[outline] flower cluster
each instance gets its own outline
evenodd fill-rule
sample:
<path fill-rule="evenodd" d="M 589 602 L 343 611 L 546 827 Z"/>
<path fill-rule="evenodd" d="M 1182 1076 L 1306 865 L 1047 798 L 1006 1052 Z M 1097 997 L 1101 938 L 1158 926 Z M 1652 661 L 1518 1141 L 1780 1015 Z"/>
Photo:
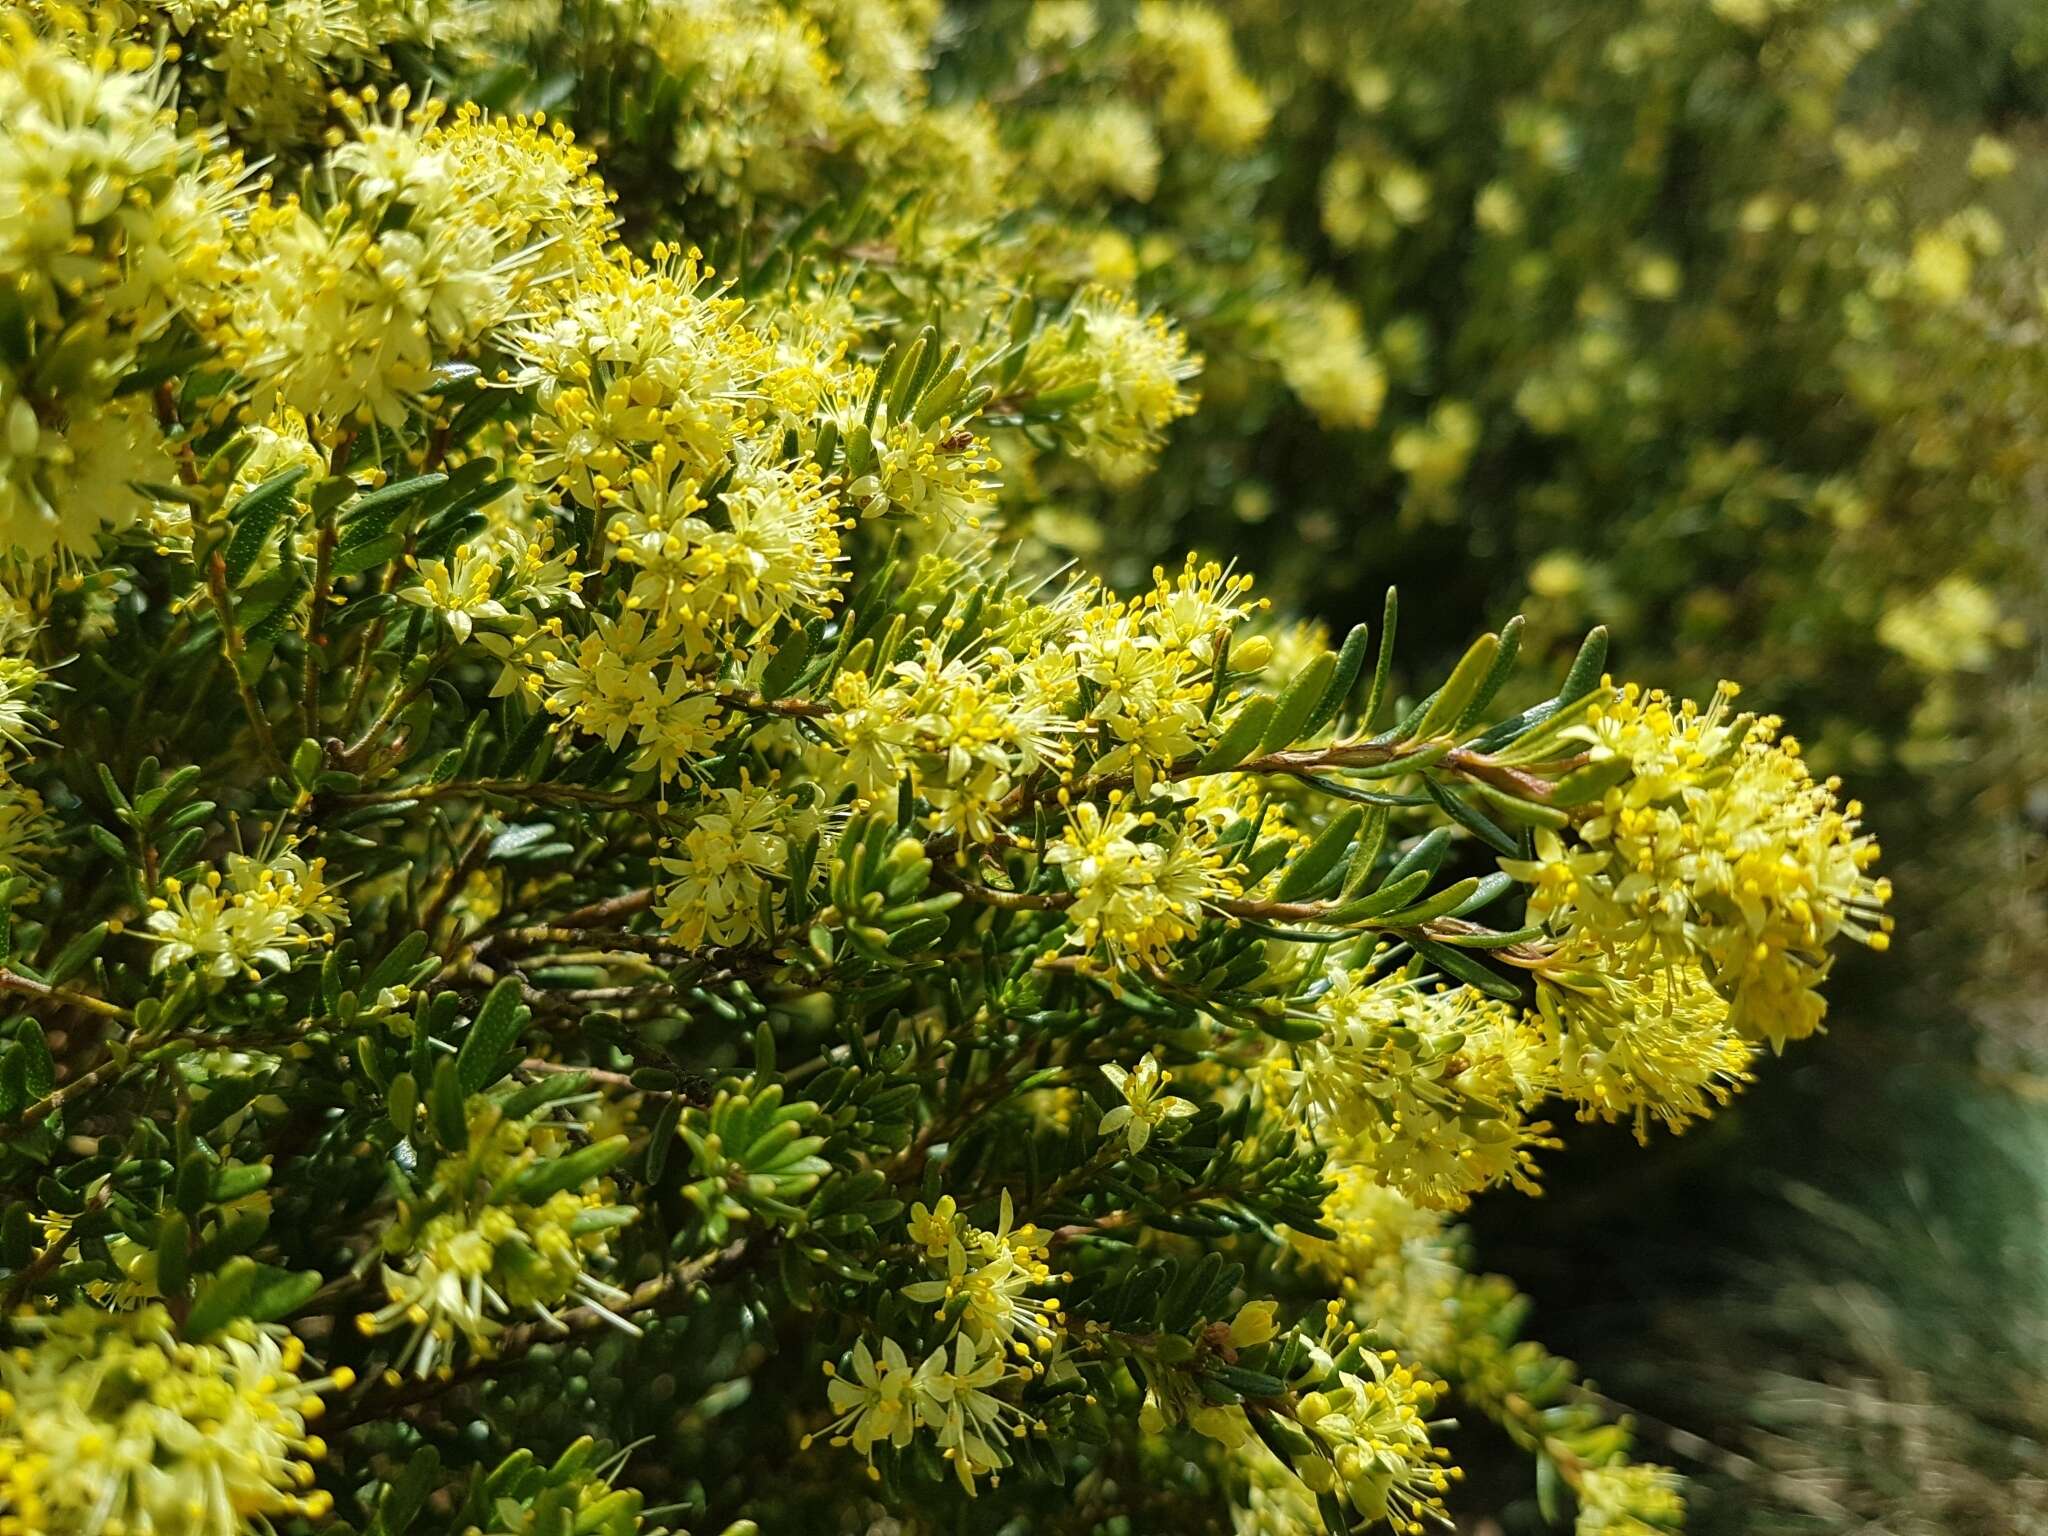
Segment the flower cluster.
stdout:
<path fill-rule="evenodd" d="M 1026 1292 L 1047 1286 L 1055 1278 L 1048 1264 L 1048 1235 L 1032 1225 L 1016 1226 L 1010 1194 L 1003 1192 L 997 1228 L 983 1231 L 964 1222 L 950 1196 L 929 1211 L 922 1203 L 913 1206 L 909 1221 L 910 1236 L 933 1266 L 943 1266 L 944 1277 L 905 1285 L 901 1294 L 913 1301 L 937 1305 L 936 1316 L 997 1359 L 1011 1351 L 1024 1359 L 1051 1351 L 1064 1318 L 1057 1300 L 1030 1296 Z"/>
<path fill-rule="evenodd" d="M 134 484 L 176 478 L 159 426 L 146 400 L 115 389 L 143 349 L 162 336 L 176 314 L 201 303 L 202 283 L 221 257 L 227 231 L 223 209 L 239 173 L 230 159 L 206 160 L 216 135 L 179 126 L 166 101 L 166 84 L 150 51 L 93 46 L 88 22 L 76 17 L 81 33 L 43 38 L 10 12 L 0 33 L 0 283 L 7 290 L 8 339 L 0 345 L 0 554 L 13 559 L 81 559 L 95 554 L 100 536 L 130 528 L 147 514 L 151 502 Z"/>
<path fill-rule="evenodd" d="M 547 218 L 535 219 L 532 204 L 574 207 L 585 169 L 574 155 L 496 157 L 464 141 L 503 135 L 516 153 L 534 139 L 529 125 L 481 129 L 474 118 L 444 138 L 433 131 L 441 115 L 437 102 L 406 115 L 410 95 L 401 87 L 388 100 L 389 119 L 375 115 L 376 92 L 337 100 L 354 136 L 330 157 L 331 190 L 318 199 L 260 194 L 236 221 L 213 283 L 203 331 L 228 363 L 248 378 L 250 406 L 262 415 L 281 405 L 327 425 L 362 419 L 396 427 L 431 383 L 440 359 L 472 350 L 518 313 L 525 289 L 541 272 Z"/>
<path fill-rule="evenodd" d="M 1734 687 L 1724 684 L 1706 708 L 1631 685 L 1594 707 L 1576 733 L 1587 745 L 1585 775 L 1612 779 L 1570 846 L 1555 832 L 1538 837 L 1537 859 L 1503 864 L 1533 886 L 1531 910 L 1554 925 L 1567 942 L 1567 955 L 1650 957 L 1654 975 L 1671 978 L 1647 993 L 1669 1015 L 1698 990 L 1688 966 L 1726 1000 L 1733 1030 L 1778 1046 L 1818 1029 L 1826 1006 L 1816 989 L 1828 972 L 1828 947 L 1841 935 L 1885 949 L 1891 924 L 1882 914 L 1891 884 L 1868 873 L 1879 854 L 1875 841 L 1858 830 L 1859 802 L 1837 802 L 1838 780 L 1815 781 L 1794 738 L 1780 736 L 1776 719 L 1730 713 Z"/>
<path fill-rule="evenodd" d="M 1084 951 L 1105 950 L 1113 959 L 1127 964 L 1164 956 L 1201 927 L 1207 901 L 1235 891 L 1215 850 L 1204 847 L 1198 828 L 1169 843 L 1157 840 L 1155 813 L 1132 814 L 1113 798 L 1106 814 L 1088 803 L 1075 808 L 1071 822 L 1046 853 L 1047 861 L 1061 869 L 1073 891 L 1071 945 Z"/>
<path fill-rule="evenodd" d="M 241 1322 L 209 1342 L 181 1342 L 163 1306 L 116 1314 L 82 1306 L 17 1324 L 27 1338 L 0 1358 L 0 1531 L 15 1536 L 56 1531 L 163 1531 L 195 1536 L 242 1536 L 252 1521 L 295 1515 L 320 1518 L 334 1507 L 331 1494 L 311 1488 L 326 1445 L 312 1430 L 327 1396 L 352 1386 L 354 1375 L 344 1367 L 326 1376 L 304 1371 L 304 1347 L 295 1336 Z"/>
<path fill-rule="evenodd" d="M 658 909 L 665 925 L 684 945 L 735 944 L 773 934 L 776 893 L 773 883 L 787 861 L 791 802 L 768 787 L 743 786 L 718 790 L 712 803 L 693 819 L 677 845 L 677 854 L 657 860 L 658 867 L 673 878 L 662 887 Z"/>
<path fill-rule="evenodd" d="M 1112 485 L 1128 483 L 1142 475 L 1160 445 L 1163 429 L 1196 409 L 1196 400 L 1183 386 L 1200 371 L 1201 358 L 1190 355 L 1186 339 L 1158 313 L 1141 314 L 1131 300 L 1095 287 L 1078 294 L 1067 322 L 1042 330 L 1025 358 L 1020 383 L 1041 397 L 1063 399 L 1081 451 Z"/>
<path fill-rule="evenodd" d="M 238 977 L 257 979 L 263 967 L 288 972 L 303 952 L 330 941 L 337 926 L 347 921 L 342 897 L 328 885 L 324 858 L 305 859 L 288 844 L 266 858 L 230 854 L 225 875 L 213 868 L 189 884 L 172 875 L 163 879 L 163 895 L 150 898 L 146 935 L 159 944 L 151 964 L 159 971 L 189 965 L 215 981 Z"/>
<path fill-rule="evenodd" d="M 871 1458 L 878 1443 L 905 1448 L 919 1431 L 929 1432 L 964 1489 L 971 1496 L 982 1476 L 999 1485 L 1001 1470 L 1011 1463 L 1004 1442 L 1026 1436 L 1034 1423 L 1023 1412 L 988 1390 L 1013 1375 L 999 1350 L 984 1352 L 964 1333 L 937 1347 L 915 1368 L 894 1339 L 884 1339 L 881 1361 L 877 1361 L 864 1339 L 854 1344 L 850 1378 L 826 1362 L 831 1406 L 840 1415 L 818 1432 Z M 807 1449 L 814 1436 L 806 1434 L 803 1443 Z"/>
<path fill-rule="evenodd" d="M 1316 1133 L 1378 1171 L 1379 1179 L 1421 1204 L 1456 1208 L 1476 1191 L 1505 1180 L 1533 1189 L 1533 1151 L 1552 1144 L 1546 1123 L 1529 1117 L 1557 1085 L 1557 1059 L 1547 1040 L 1512 1008 L 1465 987 L 1434 986 L 1399 975 L 1333 970 L 1317 1003 L 1318 1037 L 1296 1048 L 1292 1070 L 1281 1072 L 1297 1112 Z"/>
<path fill-rule="evenodd" d="M 604 1171 L 628 1150 L 623 1138 L 591 1143 L 573 1153 L 569 1126 L 508 1113 L 500 1101 L 478 1096 L 466 1108 L 466 1144 L 437 1163 L 429 1185 L 401 1204 L 382 1238 L 384 1307 L 358 1315 L 357 1324 L 366 1336 L 406 1330 L 400 1355 L 419 1376 L 450 1371 L 461 1350 L 489 1356 L 509 1314 L 523 1313 L 551 1323 L 554 1309 L 571 1300 L 602 1313 L 627 1294 L 599 1277 L 611 1233 L 637 1216 L 633 1208 L 614 1205 Z M 632 1323 L 615 1317 L 618 1326 L 632 1331 Z"/>
<path fill-rule="evenodd" d="M 1296 1464 L 1312 1492 L 1328 1492 L 1341 1486 L 1350 1505 L 1369 1521 L 1391 1519 L 1400 1528 L 1413 1533 L 1424 1518 L 1447 1520 L 1442 1498 L 1451 1481 L 1442 1465 L 1449 1453 L 1430 1442 L 1427 1417 L 1436 1405 L 1442 1385 L 1401 1365 L 1391 1351 L 1365 1355 L 1365 1374 L 1343 1373 L 1335 1389 L 1306 1394 L 1297 1410 L 1299 1421 L 1327 1451 L 1329 1459 Z"/>

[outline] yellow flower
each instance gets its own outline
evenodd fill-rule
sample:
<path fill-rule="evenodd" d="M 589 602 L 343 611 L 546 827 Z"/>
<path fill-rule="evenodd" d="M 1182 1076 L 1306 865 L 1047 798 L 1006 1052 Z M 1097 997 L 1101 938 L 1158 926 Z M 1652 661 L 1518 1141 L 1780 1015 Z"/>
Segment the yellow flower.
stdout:
<path fill-rule="evenodd" d="M 921 1424 L 933 1431 L 943 1458 L 952 1462 L 958 1480 L 970 1497 L 977 1493 L 976 1481 L 980 1476 L 997 1474 L 1010 1460 L 1001 1448 L 1003 1440 L 1024 1435 L 1028 1420 L 1022 1411 L 986 1390 L 1012 1377 L 999 1348 L 990 1348 L 986 1354 L 964 1333 L 952 1340 L 951 1358 L 943 1344 L 919 1367 L 917 1374 L 917 1410 Z"/>
<path fill-rule="evenodd" d="M 1204 903 L 1235 888 L 1223 873 L 1219 857 L 1202 846 L 1193 828 L 1169 842 L 1153 840 L 1154 816 L 1121 810 L 1118 798 L 1107 815 L 1089 802 L 1075 807 L 1066 828 L 1046 852 L 1047 861 L 1062 870 L 1076 898 L 1067 914 L 1073 926 L 1068 945 L 1090 952 L 1100 946 L 1119 964 L 1160 960 L 1172 946 L 1196 933 L 1204 919 Z M 1150 1133 L 1133 1128 L 1134 1148 Z"/>
<path fill-rule="evenodd" d="M 909 1220 L 909 1233 L 913 1241 L 921 1246 L 929 1259 L 944 1259 L 959 1242 L 964 1223 L 960 1220 L 954 1198 L 948 1195 L 941 1197 L 936 1207 L 928 1207 L 922 1202 L 913 1203 Z"/>
<path fill-rule="evenodd" d="M 1379 1179 L 1421 1205 L 1457 1210 L 1481 1189 L 1504 1180 L 1533 1192 L 1533 1152 L 1556 1144 L 1533 1113 L 1556 1084 L 1556 1063 L 1553 1048 L 1513 1008 L 1466 988 L 1333 966 L 1311 1016 L 1322 1025 L 1321 1035 L 1294 1048 L 1293 1068 L 1275 1074 L 1274 1086 L 1320 1142 L 1370 1165 Z"/>
<path fill-rule="evenodd" d="M 1980 584 L 1961 574 L 1951 574 L 1920 596 L 1888 603 L 1877 624 L 1878 640 L 1930 674 L 1985 670 L 1994 660 L 1999 644 L 2008 638 L 1996 598 Z"/>
<path fill-rule="evenodd" d="M 567 1125 L 506 1116 L 497 1101 L 479 1095 L 468 1102 L 466 1145 L 435 1165 L 431 1185 L 415 1199 L 404 1200 L 382 1237 L 384 1306 L 358 1315 L 356 1325 L 367 1336 L 405 1330 L 399 1356 L 421 1377 L 450 1368 L 463 1345 L 474 1355 L 491 1355 L 507 1314 L 548 1315 L 566 1300 L 591 1309 L 628 1334 L 638 1328 L 612 1311 L 627 1295 L 593 1272 L 608 1256 L 608 1232 L 634 1218 L 633 1208 L 606 1204 L 611 1184 L 597 1173 L 568 1188 L 549 1186 L 524 1195 L 521 1181 L 543 1180 L 575 1149 Z M 621 1158 L 628 1147 L 622 1134 L 601 1144 Z"/>
<path fill-rule="evenodd" d="M 259 965 L 281 972 L 290 970 L 302 952 L 325 942 L 336 924 L 347 922 L 345 905 L 325 881 L 325 859 L 305 860 L 289 844 L 265 860 L 238 854 L 229 856 L 227 875 L 212 869 L 190 887 L 171 877 L 163 880 L 163 896 L 152 898 L 143 937 L 160 944 L 151 966 L 158 971 L 190 963 L 214 980 L 256 975 Z"/>
<path fill-rule="evenodd" d="M 1193 1103 L 1162 1091 L 1172 1074 L 1161 1069 L 1156 1056 L 1146 1055 L 1131 1072 L 1113 1064 L 1103 1064 L 1101 1070 L 1126 1100 L 1103 1114 L 1097 1130 L 1109 1138 L 1123 1131 L 1131 1155 L 1141 1154 L 1153 1133 L 1166 1122 L 1191 1117 L 1197 1112 Z"/>
<path fill-rule="evenodd" d="M 1029 166 L 1040 176 L 1049 195 L 1064 202 L 1083 205 L 1106 194 L 1146 202 L 1157 187 L 1161 150 L 1146 113 L 1127 101 L 1107 101 L 1099 104 L 1048 111 L 1037 119 L 1028 156 Z"/>
<path fill-rule="evenodd" d="M 792 803 L 771 789 L 743 782 L 740 787 L 717 790 L 677 845 L 678 853 L 654 861 L 671 879 L 660 887 L 655 909 L 664 927 L 687 949 L 708 943 L 727 947 L 768 936 L 779 897 L 770 883 L 785 870 L 788 844 L 782 828 Z"/>
<path fill-rule="evenodd" d="M 892 1339 L 884 1339 L 879 1362 L 863 1339 L 856 1342 L 852 1357 L 852 1380 L 834 1373 L 827 1390 L 830 1403 L 839 1417 L 816 1433 L 828 1435 L 833 1444 L 851 1443 L 858 1452 L 869 1457 L 877 1444 L 888 1443 L 900 1449 L 909 1446 L 917 1428 L 917 1403 L 914 1386 L 915 1374 L 901 1346 Z M 815 1436 L 806 1434 L 801 1444 L 807 1449 Z"/>
<path fill-rule="evenodd" d="M 1779 1045 L 1818 1029 L 1826 1006 L 1817 989 L 1830 968 L 1829 946 L 1840 936 L 1886 949 L 1891 923 L 1882 913 L 1891 886 L 1867 873 L 1879 854 L 1874 840 L 1859 831 L 1860 804 L 1837 802 L 1837 781 L 1814 781 L 1793 739 L 1780 739 L 1776 720 L 1728 713 L 1735 689 L 1726 683 L 1706 708 L 1632 686 L 1607 693 L 1572 734 L 1588 744 L 1588 773 L 1610 777 L 1570 846 L 1555 832 L 1538 833 L 1534 861 L 1503 860 L 1503 869 L 1534 886 L 1529 910 L 1572 942 L 1559 966 L 1583 966 L 1592 957 L 1630 955 L 1626 971 L 1640 974 L 1649 955 L 1664 970 L 1694 964 L 1730 1007 L 1729 1024 L 1741 1035 Z"/>
<path fill-rule="evenodd" d="M 1442 1464 L 1448 1455 L 1430 1442 L 1427 1418 L 1438 1402 L 1443 1385 L 1384 1355 L 1367 1353 L 1364 1374 L 1341 1372 L 1336 1389 L 1306 1393 L 1297 1407 L 1297 1421 L 1326 1448 L 1327 1457 L 1298 1457 L 1294 1468 L 1313 1493 L 1339 1493 L 1367 1521 L 1392 1520 L 1397 1528 L 1416 1529 L 1423 1518 L 1450 1525 L 1441 1495 L 1449 1488 L 1449 1475 Z"/>
<path fill-rule="evenodd" d="M 1560 1091 L 1579 1103 L 1581 1120 L 1633 1118 L 1638 1140 L 1647 1142 L 1649 1120 L 1658 1119 L 1675 1132 L 1710 1114 L 1749 1081 L 1754 1048 L 1731 1027 L 1729 1008 L 1695 964 L 1681 964 L 1639 975 L 1605 967 L 1597 960 L 1575 971 L 1562 958 L 1547 969 L 1537 989 L 1540 1019 L 1558 1051 Z"/>
<path fill-rule="evenodd" d="M 1255 1300 L 1244 1303 L 1233 1318 L 1228 1330 L 1229 1343 L 1233 1349 L 1247 1349 L 1268 1342 L 1278 1335 L 1279 1329 L 1276 1320 L 1277 1302 L 1270 1300 Z"/>
<path fill-rule="evenodd" d="M 324 1517 L 333 1505 L 326 1491 L 308 1492 L 326 1447 L 308 1427 L 321 1411 L 323 1394 L 348 1387 L 354 1378 L 347 1370 L 310 1380 L 302 1376 L 303 1346 L 285 1331 L 237 1321 L 208 1343 L 181 1342 L 164 1307 L 153 1304 L 129 1313 L 109 1313 L 87 1306 L 16 1322 L 31 1341 L 0 1358 L 0 1536 L 41 1536 L 51 1532 L 150 1531 L 166 1536 L 240 1536 L 266 1517 Z"/>
<path fill-rule="evenodd" d="M 1083 397 L 1068 409 L 1078 452 L 1112 484 L 1129 483 L 1145 471 L 1162 442 L 1165 427 L 1195 410 L 1195 396 L 1184 387 L 1201 369 L 1201 359 L 1190 353 L 1185 337 L 1159 313 L 1141 313 L 1132 300 L 1100 288 L 1089 288 L 1077 297 L 1066 324 L 1043 328 L 1027 353 L 1019 388 L 1029 393 L 1052 394 L 1079 392 Z"/>
<path fill-rule="evenodd" d="M 1226 19 L 1209 5 L 1183 0 L 1141 0 L 1135 20 L 1135 49 L 1141 69 L 1163 75 L 1160 97 L 1161 118 L 1187 129 L 1199 142 L 1221 151 L 1241 152 L 1255 145 L 1265 132 L 1272 113 L 1262 93 L 1240 66 Z"/>
<path fill-rule="evenodd" d="M 1685 1512 L 1682 1479 L 1668 1468 L 1646 1463 L 1621 1462 L 1582 1469 L 1576 1487 L 1578 1508 L 1573 1536 L 1654 1536 L 1681 1528 Z"/>

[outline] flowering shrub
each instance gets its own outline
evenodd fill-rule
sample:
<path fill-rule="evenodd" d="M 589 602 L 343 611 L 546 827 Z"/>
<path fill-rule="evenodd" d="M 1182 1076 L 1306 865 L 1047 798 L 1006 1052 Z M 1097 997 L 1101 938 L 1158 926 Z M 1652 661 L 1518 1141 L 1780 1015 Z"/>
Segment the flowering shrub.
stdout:
<path fill-rule="evenodd" d="M 5 769 L 0 1251 L 13 1349 L 0 1368 L 0 1533 L 473 1532 L 949 1528 L 978 1510 L 1021 1528 L 1333 1531 L 1449 1520 L 1452 1406 L 1495 1418 L 1533 1458 L 1544 1507 L 1590 1531 L 1669 1529 L 1683 1498 L 1520 1325 L 1513 1287 L 1463 1270 L 1451 1218 L 1489 1188 L 1535 1189 L 1557 1113 L 1684 1127 L 1821 1022 L 1832 954 L 1888 937 L 1873 843 L 1776 722 L 1610 682 L 1599 630 L 1542 703 L 1503 710 L 1522 626 L 1486 634 L 1418 697 L 1394 685 L 1396 601 L 1334 648 L 1269 634 L 1250 577 L 1192 557 L 1124 594 L 1003 527 L 1047 483 L 1136 484 L 1192 398 L 1197 361 L 1177 323 L 1098 281 L 1039 302 L 1028 245 L 936 165 L 921 71 L 934 20 L 922 6 L 546 6 L 14 5 L 0 50 Z M 1142 5 L 1134 63 L 1160 116 L 1221 147 L 1255 135 L 1265 112 L 1205 8 Z M 526 48 L 618 55 L 559 84 L 638 122 L 612 166 L 552 120 L 496 112 L 497 61 Z M 836 207 L 852 177 L 890 203 L 888 251 L 779 223 L 774 208 Z M 679 207 L 734 253 L 726 268 L 667 238 Z"/>

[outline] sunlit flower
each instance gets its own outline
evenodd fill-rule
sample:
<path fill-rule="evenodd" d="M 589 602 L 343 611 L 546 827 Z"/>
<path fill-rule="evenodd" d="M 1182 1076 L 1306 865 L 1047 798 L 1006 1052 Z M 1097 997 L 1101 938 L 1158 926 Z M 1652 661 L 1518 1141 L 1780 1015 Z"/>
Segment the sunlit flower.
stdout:
<path fill-rule="evenodd" d="M 1172 1074 L 1161 1068 L 1156 1057 L 1148 1054 L 1130 1071 L 1114 1064 L 1104 1064 L 1101 1070 L 1126 1100 L 1103 1114 L 1098 1129 L 1104 1137 L 1124 1133 L 1130 1153 L 1135 1156 L 1143 1151 L 1152 1134 L 1167 1122 L 1193 1116 L 1197 1108 L 1190 1102 L 1162 1091 Z"/>
<path fill-rule="evenodd" d="M 28 1338 L 0 1360 L 0 1534 L 27 1536 L 50 1532 L 157 1532 L 167 1536 L 238 1536 L 270 1517 L 324 1517 L 333 1506 L 330 1494 L 310 1489 L 326 1446 L 309 1428 L 323 1408 L 323 1395 L 349 1387 L 354 1374 L 344 1369 L 312 1380 L 302 1375 L 303 1345 L 284 1331 L 237 1321 L 208 1343 L 182 1342 L 162 1305 L 121 1314 L 84 1306 L 15 1324 Z"/>
<path fill-rule="evenodd" d="M 656 911 L 665 928 L 687 949 L 705 944 L 735 945 L 768 935 L 777 898 L 771 882 L 784 872 L 788 844 L 782 827 L 791 802 L 771 789 L 745 784 L 712 792 L 708 809 L 698 814 L 677 845 L 677 853 L 656 859 L 656 865 L 670 877 L 660 888 Z"/>

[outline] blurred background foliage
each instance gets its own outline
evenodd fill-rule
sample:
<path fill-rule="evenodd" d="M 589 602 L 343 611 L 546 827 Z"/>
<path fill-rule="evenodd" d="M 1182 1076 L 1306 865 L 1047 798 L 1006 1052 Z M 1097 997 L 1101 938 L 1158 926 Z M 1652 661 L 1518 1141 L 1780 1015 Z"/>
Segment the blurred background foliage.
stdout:
<path fill-rule="evenodd" d="M 2048 1531 L 2048 1253 L 2044 1253 L 2048 774 L 2042 623 L 2048 616 L 2048 267 L 2048 9 L 2020 0 L 1408 0 L 1238 0 L 1217 10 L 1270 115 L 1148 82 L 1187 51 L 1118 48 L 1154 7 L 988 7 L 963 20 L 937 70 L 937 99 L 1001 99 L 1005 141 L 1056 190 L 1076 262 L 1177 316 L 1208 355 L 1200 413 L 1175 431 L 1158 472 L 1133 487 L 1073 485 L 1071 517 L 1038 515 L 1035 531 L 1126 580 L 1186 542 L 1245 560 L 1281 601 L 1342 631 L 1389 581 L 1444 595 L 1403 631 L 1450 654 L 1465 616 L 1528 614 L 1531 644 L 1562 649 L 1591 621 L 1609 625 L 1629 668 L 1695 691 L 1728 674 L 1807 724 L 1810 754 L 1870 800 L 1900 881 L 1901 950 L 1844 977 L 1829 1040 L 1769 1074 L 1740 1111 L 1634 1165 L 1614 1138 L 1580 1137 L 1557 1171 L 1539 1245 L 1504 1207 L 1476 1212 L 1480 1257 L 1535 1293 L 1538 1329 L 1644 1417 L 1643 1436 L 1703 1479 L 1692 1527 L 1733 1533 Z M 1119 185 L 1087 163 L 1129 167 L 1131 142 L 1150 145 L 1147 174 Z M 1509 1528 L 1536 1523 L 1511 1487 L 1499 1506 Z"/>
<path fill-rule="evenodd" d="M 1747 1108 L 1623 1175 L 1619 1143 L 1583 1136 L 1557 1172 L 1540 1247 L 1504 1208 L 1476 1213 L 1481 1255 L 1537 1295 L 1539 1329 L 1645 1417 L 1644 1434 L 1704 1479 L 1693 1528 L 1732 1531 L 2037 1532 L 2048 1528 L 2048 1272 L 2044 1272 L 2044 833 L 2048 828 L 2042 622 L 2048 615 L 2048 378 L 2041 241 L 2048 186 L 2048 9 L 2018 0 L 1526 0 L 1522 3 L 1239 0 L 1226 8 L 1237 51 L 1272 113 L 1256 140 L 1150 115 L 1158 172 L 1111 200 L 1094 249 L 1188 327 L 1209 356 L 1202 407 L 1141 486 L 1095 492 L 1044 534 L 1127 578 L 1186 541 L 1252 564 L 1286 605 L 1346 625 L 1391 581 L 1445 594 L 1406 633 L 1451 647 L 1463 614 L 1528 614 L 1531 644 L 1564 647 L 1589 621 L 1609 624 L 1629 667 L 1695 691 L 1728 674 L 1808 725 L 1810 754 L 1869 798 L 1899 877 L 1902 950 L 1843 979 L 1830 1040 L 1767 1075 Z M 1042 5 L 1021 19 L 983 12 L 940 67 L 962 95 L 1011 91 L 1006 130 L 1028 164 L 1050 137 L 1099 141 L 1147 95 L 1069 36 L 1036 62 L 1015 38 L 1054 32 Z"/>
<path fill-rule="evenodd" d="M 1626 671 L 1701 697 L 1724 674 L 1801 722 L 1810 756 L 1868 800 L 1898 886 L 1899 946 L 1838 977 L 1830 1037 L 1767 1071 L 1745 1104 L 1645 1156 L 1589 1130 L 1555 1164 L 1540 1243 L 1503 1207 L 1473 1213 L 1478 1255 L 1535 1295 L 1535 1329 L 1638 1415 L 1643 1447 L 1696 1475 L 1695 1531 L 2048 1533 L 2048 801 L 2043 622 L 2048 620 L 2048 7 L 2032 0 L 1050 0 L 643 4 L 541 0 L 490 8 L 497 34 L 460 94 L 564 115 L 606 159 L 629 230 L 694 240 L 745 293 L 782 281 L 779 251 L 823 244 L 858 277 L 811 302 L 823 324 L 856 307 L 904 326 L 980 291 L 1029 294 L 1020 309 L 981 318 L 1019 338 L 1000 450 L 1025 531 L 1125 585 L 1190 543 L 1253 568 L 1278 606 L 1338 633 L 1404 584 L 1403 656 L 1425 675 L 1454 659 L 1474 619 L 1528 615 L 1524 647 L 1563 653 L 1590 622 L 1608 625 Z M 1172 317 L 1205 357 L 1200 403 L 1158 457 L 1063 454 L 1060 314 L 1126 293 Z M 1498 1527 L 1540 1528 L 1525 1482 L 1495 1490 Z"/>

